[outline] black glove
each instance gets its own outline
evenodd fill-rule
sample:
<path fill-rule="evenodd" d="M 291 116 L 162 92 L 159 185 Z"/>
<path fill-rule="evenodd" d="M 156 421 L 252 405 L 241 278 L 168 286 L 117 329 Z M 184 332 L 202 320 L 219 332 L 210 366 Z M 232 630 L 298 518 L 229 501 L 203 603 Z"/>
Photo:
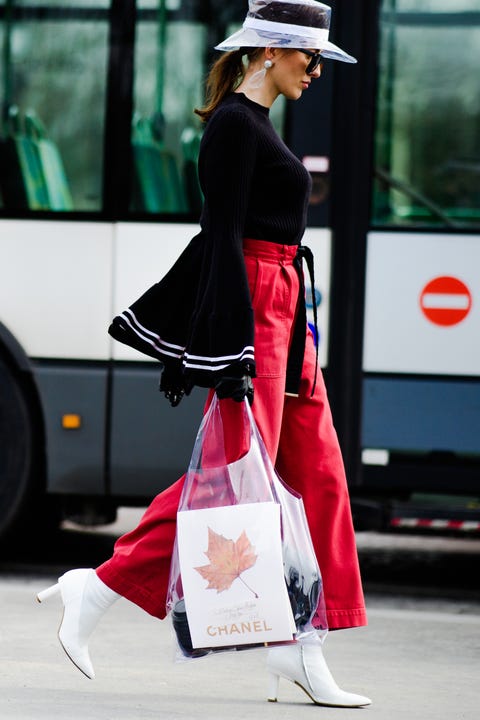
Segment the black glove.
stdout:
<path fill-rule="evenodd" d="M 219 378 L 215 384 L 215 390 L 219 399 L 231 398 L 237 402 L 242 402 L 246 396 L 249 403 L 252 406 L 254 397 L 254 390 L 252 380 L 250 376 L 245 374 L 240 376 L 228 375 L 224 375 Z"/>
<path fill-rule="evenodd" d="M 166 398 L 170 403 L 172 407 L 178 406 L 186 392 L 183 377 L 183 373 L 179 370 L 166 365 L 163 370 L 161 376 L 159 388 L 160 392 L 163 392 Z"/>

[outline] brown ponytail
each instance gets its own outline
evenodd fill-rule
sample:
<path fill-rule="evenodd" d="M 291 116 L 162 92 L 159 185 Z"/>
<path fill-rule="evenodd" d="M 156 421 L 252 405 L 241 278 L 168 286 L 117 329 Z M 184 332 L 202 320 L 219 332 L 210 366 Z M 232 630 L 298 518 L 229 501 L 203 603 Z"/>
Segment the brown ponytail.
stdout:
<path fill-rule="evenodd" d="M 245 74 L 246 69 L 242 59 L 245 54 L 250 62 L 262 49 L 256 48 L 240 48 L 240 49 L 224 53 L 215 62 L 211 68 L 206 83 L 206 99 L 205 106 L 200 109 L 195 109 L 194 112 L 199 115 L 203 122 L 207 122 L 222 100 L 240 84 Z"/>

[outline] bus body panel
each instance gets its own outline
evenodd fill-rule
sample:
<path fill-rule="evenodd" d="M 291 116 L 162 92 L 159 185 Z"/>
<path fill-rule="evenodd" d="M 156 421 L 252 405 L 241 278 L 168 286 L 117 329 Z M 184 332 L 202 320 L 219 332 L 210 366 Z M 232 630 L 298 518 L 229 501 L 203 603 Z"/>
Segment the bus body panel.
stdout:
<path fill-rule="evenodd" d="M 396 232 L 371 232 L 368 237 L 363 368 L 365 372 L 471 376 L 480 376 L 480 236 L 472 234 Z M 435 288 L 435 281 L 440 281 L 439 292 L 430 292 L 429 287 Z M 450 282 L 443 281 L 444 291 L 440 278 L 450 278 Z M 458 323 L 444 324 L 455 320 L 458 313 Z"/>
<path fill-rule="evenodd" d="M 38 387 L 45 425 L 47 469 L 47 492 L 80 495 L 103 495 L 105 491 L 105 458 L 107 402 L 107 385 L 108 371 L 106 365 L 96 367 L 41 363 L 34 363 L 34 375 Z M 63 419 L 65 415 L 78 415 L 80 419 L 80 427 L 72 429 L 63 428 Z"/>
<path fill-rule="evenodd" d="M 362 447 L 370 449 L 386 449 L 394 451 L 432 453 L 437 451 L 480 456 L 480 382 L 429 378 L 367 377 L 363 383 L 362 432 Z"/>
<path fill-rule="evenodd" d="M 112 316 L 122 312 L 148 289 L 165 275 L 192 238 L 198 233 L 200 228 L 194 224 L 152 223 L 133 223 L 119 223 L 115 225 L 115 251 L 113 309 Z M 148 360 L 148 358 L 137 351 L 123 344 L 112 341 L 111 352 L 113 360 Z"/>
<path fill-rule="evenodd" d="M 111 317 L 113 230 L 112 224 L 68 221 L 0 220 L 0 233 L 4 261 L 0 264 L 0 321 L 13 333 L 29 357 L 92 360 L 108 360 L 111 345 L 106 330 Z"/>
<path fill-rule="evenodd" d="M 128 364 L 116 364 L 113 372 L 111 426 L 110 491 L 113 496 L 124 496 L 150 498 L 178 479 L 187 470 L 206 398 L 206 390 L 195 388 L 190 395 L 183 398 L 179 406 L 172 408 L 159 389 L 160 365 Z"/>
<path fill-rule="evenodd" d="M 480 236 L 473 234 L 404 231 L 378 232 L 368 234 L 365 306 L 361 425 L 362 483 L 364 492 L 403 493 L 478 493 L 480 472 L 480 276 Z"/>

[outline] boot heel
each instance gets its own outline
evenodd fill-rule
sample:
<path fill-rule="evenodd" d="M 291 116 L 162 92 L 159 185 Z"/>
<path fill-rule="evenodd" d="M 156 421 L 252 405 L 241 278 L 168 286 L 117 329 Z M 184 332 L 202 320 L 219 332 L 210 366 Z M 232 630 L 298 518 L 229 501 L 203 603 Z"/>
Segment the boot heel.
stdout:
<path fill-rule="evenodd" d="M 60 587 L 59 582 L 53 585 L 38 593 L 36 597 L 37 601 L 40 603 L 60 593 Z"/>
<path fill-rule="evenodd" d="M 277 702 L 279 682 L 280 676 L 270 672 L 269 674 L 268 697 L 268 702 Z"/>

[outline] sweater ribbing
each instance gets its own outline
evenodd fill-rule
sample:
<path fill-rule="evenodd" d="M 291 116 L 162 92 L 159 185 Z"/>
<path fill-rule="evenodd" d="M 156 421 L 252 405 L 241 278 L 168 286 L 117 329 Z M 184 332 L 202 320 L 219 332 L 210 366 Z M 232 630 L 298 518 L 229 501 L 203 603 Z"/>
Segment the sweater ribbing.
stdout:
<path fill-rule="evenodd" d="M 299 244 L 305 229 L 308 201 L 312 182 L 308 172 L 279 136 L 269 118 L 268 109 L 252 101 L 242 93 L 232 93 L 221 104 L 208 123 L 203 137 L 199 160 L 199 176 L 205 199 L 205 203 L 200 223 L 204 231 L 214 235 L 232 232 L 238 245 L 244 237 L 266 240 L 287 245 Z"/>

